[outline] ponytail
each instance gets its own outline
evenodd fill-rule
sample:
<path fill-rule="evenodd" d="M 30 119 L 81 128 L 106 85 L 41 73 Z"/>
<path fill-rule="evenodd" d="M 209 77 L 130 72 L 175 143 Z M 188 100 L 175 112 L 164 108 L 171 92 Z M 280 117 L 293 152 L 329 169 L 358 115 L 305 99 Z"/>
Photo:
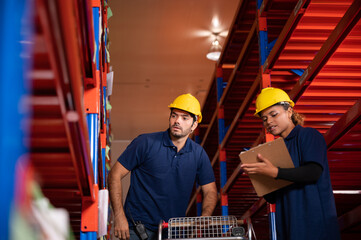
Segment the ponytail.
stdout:
<path fill-rule="evenodd" d="M 304 122 L 304 117 L 305 119 L 304 115 L 300 114 L 297 112 L 293 110 L 293 112 L 291 118 L 291 119 L 295 126 L 298 125 L 303 126 Z"/>

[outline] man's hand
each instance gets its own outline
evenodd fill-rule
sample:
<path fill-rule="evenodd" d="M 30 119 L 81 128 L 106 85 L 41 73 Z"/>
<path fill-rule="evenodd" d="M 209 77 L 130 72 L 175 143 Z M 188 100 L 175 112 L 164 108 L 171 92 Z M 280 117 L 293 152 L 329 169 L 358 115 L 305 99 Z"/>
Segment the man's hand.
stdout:
<path fill-rule="evenodd" d="M 118 215 L 114 217 L 114 235 L 115 237 L 123 240 L 127 240 L 130 238 L 129 231 L 129 227 L 127 219 L 124 214 L 118 214 Z"/>
<path fill-rule="evenodd" d="M 256 163 L 254 163 L 242 164 L 241 167 L 247 175 L 248 174 L 260 174 L 268 176 L 274 178 L 276 178 L 278 173 L 278 168 L 273 165 L 269 160 L 265 158 L 260 154 L 257 155 L 258 162 Z"/>

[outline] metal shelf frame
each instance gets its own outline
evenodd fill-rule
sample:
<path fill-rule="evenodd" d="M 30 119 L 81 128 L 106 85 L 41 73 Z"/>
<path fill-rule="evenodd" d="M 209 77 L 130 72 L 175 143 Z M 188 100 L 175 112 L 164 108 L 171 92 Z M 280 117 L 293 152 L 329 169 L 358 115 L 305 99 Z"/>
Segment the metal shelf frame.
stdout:
<path fill-rule="evenodd" d="M 73 231 L 77 239 L 97 239 L 98 223 L 98 195 L 99 189 L 105 189 L 107 176 L 106 165 L 109 159 L 106 158 L 106 147 L 110 142 L 107 136 L 110 131 L 109 121 L 110 115 L 105 106 L 108 100 L 106 95 L 107 85 L 107 74 L 109 70 L 106 46 L 107 28 L 107 12 L 108 8 L 104 1 L 97 0 L 93 1 L 80 0 L 76 1 L 36 0 L 34 10 L 34 34 L 33 67 L 29 74 L 32 87 L 32 94 L 28 99 L 34 114 L 28 121 L 31 127 L 29 140 L 30 144 L 30 160 L 41 181 L 42 189 L 45 195 L 55 207 L 60 207 L 68 210 Z"/>
<path fill-rule="evenodd" d="M 252 218 L 258 238 L 265 239 L 269 237 L 266 216 L 266 201 L 257 197 L 249 180 L 241 174 L 238 154 L 245 149 L 266 141 L 267 137 L 260 122 L 253 116 L 255 97 L 263 87 L 272 86 L 284 89 L 296 103 L 295 109 L 306 117 L 305 126 L 314 127 L 324 134 L 328 147 L 328 157 L 340 224 L 343 236 L 361 236 L 361 221 L 356 217 L 359 212 L 361 181 L 356 176 L 361 174 L 359 151 L 361 144 L 360 136 L 361 62 L 361 2 L 349 0 L 301 0 L 297 1 L 266 0 L 262 1 L 241 1 L 212 80 L 203 110 L 204 114 L 204 126 L 200 126 L 199 137 L 202 145 L 210 156 L 217 179 L 219 167 L 215 162 L 220 161 L 220 150 L 225 150 L 227 166 L 227 182 L 220 189 L 220 193 L 228 193 L 229 213 L 243 219 Z M 224 108 L 224 118 L 226 133 L 218 148 L 216 120 L 220 108 Z M 217 105 L 216 88 L 217 84 L 216 73 L 220 68 L 223 72 L 223 81 L 228 83 Z M 187 210 L 195 203 L 193 197 Z M 215 214 L 219 214 L 220 210 L 218 206 Z M 258 34 L 259 44 L 255 40 Z"/>

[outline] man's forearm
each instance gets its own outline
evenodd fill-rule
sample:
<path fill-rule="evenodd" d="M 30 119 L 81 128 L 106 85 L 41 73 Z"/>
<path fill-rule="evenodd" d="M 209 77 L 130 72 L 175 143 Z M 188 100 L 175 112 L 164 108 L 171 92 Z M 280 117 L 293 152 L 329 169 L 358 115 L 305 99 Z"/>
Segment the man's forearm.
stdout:
<path fill-rule="evenodd" d="M 111 174 L 109 174 L 109 187 L 110 199 L 113 211 L 114 211 L 114 215 L 116 216 L 120 214 L 121 215 L 125 214 L 123 208 L 122 194 L 122 190 L 121 177 L 119 176 L 115 176 Z"/>
<path fill-rule="evenodd" d="M 203 195 L 202 210 L 202 216 L 208 216 L 212 215 L 218 200 L 217 190 L 214 183 L 214 187 L 210 188 L 212 189 L 207 189 L 207 191 L 203 191 Z"/>
<path fill-rule="evenodd" d="M 122 192 L 122 182 L 121 180 L 129 171 L 122 166 L 118 161 L 113 166 L 109 174 L 108 180 L 109 186 L 110 199 L 111 203 L 114 213 L 114 236 L 123 240 L 129 240 L 129 225 L 123 209 Z"/>

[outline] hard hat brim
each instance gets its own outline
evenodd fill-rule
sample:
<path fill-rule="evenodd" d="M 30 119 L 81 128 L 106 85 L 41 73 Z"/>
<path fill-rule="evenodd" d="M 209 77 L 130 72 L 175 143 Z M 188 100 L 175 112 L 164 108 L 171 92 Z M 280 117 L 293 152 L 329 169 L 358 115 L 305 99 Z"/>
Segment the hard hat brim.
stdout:
<path fill-rule="evenodd" d="M 259 112 L 260 113 L 264 110 L 271 107 L 276 105 L 280 103 L 279 101 L 278 103 L 276 103 L 270 106 L 266 107 L 265 107 L 255 112 L 254 115 L 255 116 L 260 118 Z M 295 104 L 294 103 L 291 99 L 290 101 L 285 101 L 288 102 L 291 107 L 294 107 Z"/>

